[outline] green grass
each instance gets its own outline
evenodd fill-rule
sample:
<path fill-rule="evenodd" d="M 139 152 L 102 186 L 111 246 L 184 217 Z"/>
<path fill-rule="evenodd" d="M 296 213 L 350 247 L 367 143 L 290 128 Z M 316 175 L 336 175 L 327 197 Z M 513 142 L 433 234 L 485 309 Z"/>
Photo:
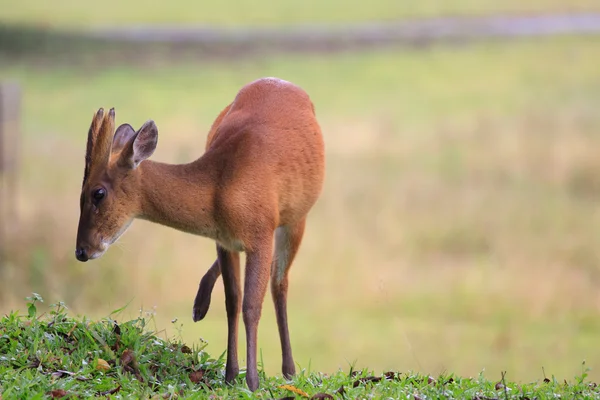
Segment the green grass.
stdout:
<path fill-rule="evenodd" d="M 350 366 L 347 372 L 340 370 L 332 374 L 325 374 L 304 369 L 290 381 L 260 373 L 261 385 L 258 391 L 251 393 L 245 386 L 243 369 L 235 384 L 228 385 L 223 382 L 224 357 L 213 358 L 201 347 L 188 347 L 178 338 L 162 338 L 150 328 L 151 322 L 141 317 L 127 321 L 118 321 L 119 309 L 99 321 L 69 316 L 65 305 L 61 303 L 51 305 L 47 314 L 39 315 L 36 304 L 44 300 L 35 293 L 28 301 L 28 314 L 22 315 L 17 311 L 12 311 L 0 319 L 0 397 L 4 400 L 15 399 L 74 398 L 102 397 L 111 398 L 260 398 L 361 398 L 428 399 L 436 398 L 455 399 L 546 399 L 559 397 L 576 398 L 600 398 L 600 388 L 588 379 L 584 364 L 582 374 L 569 382 L 550 377 L 527 383 L 514 383 L 502 376 L 491 380 L 482 373 L 475 377 L 461 377 L 449 374 L 434 377 L 403 371 L 391 371 L 376 373 L 368 369 L 355 370 Z"/>
<path fill-rule="evenodd" d="M 91 26 L 112 25 L 126 26 L 130 24 L 190 24 L 197 23 L 224 26 L 246 25 L 250 26 L 285 25 L 307 23 L 342 23 L 362 21 L 392 20 L 400 18 L 463 14 L 464 15 L 496 13 L 521 13 L 571 11 L 599 11 L 600 7 L 595 0 L 538 0 L 526 2 L 515 0 L 508 0 L 500 2 L 489 0 L 425 0 L 417 2 L 392 0 L 376 0 L 369 2 L 334 0 L 323 1 L 311 0 L 301 2 L 288 0 L 274 2 L 262 1 L 239 0 L 234 2 L 199 2 L 188 0 L 175 2 L 162 0 L 153 2 L 151 7 L 146 6 L 146 2 L 135 0 L 125 3 L 114 0 L 107 0 L 100 5 L 89 0 L 74 2 L 67 0 L 57 0 L 50 3 L 42 0 L 28 0 L 16 3 L 10 0 L 0 0 L 0 7 L 3 11 L 0 20 L 7 22 L 24 22 L 57 27 L 73 27 L 85 29 Z"/>
<path fill-rule="evenodd" d="M 598 208 L 600 193 L 600 112 L 599 46 L 596 39 L 571 37 L 397 51 L 375 51 L 338 55 L 264 57 L 253 61 L 195 63 L 170 60 L 150 65 L 96 65 L 92 68 L 1 60 L 0 77 L 18 80 L 24 89 L 22 163 L 19 195 L 20 229 L 14 237 L 3 290 L 19 299 L 32 291 L 67 302 L 75 313 L 100 318 L 127 301 L 154 314 L 158 329 L 173 333 L 183 323 L 182 337 L 188 344 L 206 338 L 210 354 L 220 354 L 225 346 L 226 322 L 222 285 L 217 283 L 211 308 L 205 320 L 192 324 L 191 307 L 199 280 L 216 256 L 213 242 L 139 221 L 101 259 L 81 265 L 73 257 L 86 132 L 94 109 L 115 106 L 118 120 L 138 126 L 150 117 L 158 122 L 160 141 L 153 160 L 183 162 L 199 156 L 211 121 L 243 84 L 260 76 L 275 75 L 298 83 L 311 94 L 325 134 L 328 164 L 323 195 L 309 217 L 303 245 L 291 273 L 289 307 L 291 339 L 297 363 L 330 373 L 353 363 L 380 371 L 392 369 L 438 375 L 448 370 L 460 376 L 476 376 L 482 370 L 495 380 L 505 370 L 516 382 L 540 379 L 542 368 L 561 379 L 579 374 L 581 359 L 590 367 L 590 378 L 600 380 L 598 285 L 600 281 L 600 215 Z M 266 373 L 275 375 L 280 367 L 277 331 L 270 295 L 266 295 L 259 333 Z M 8 301 L 0 305 L 2 311 L 9 312 Z"/>
<path fill-rule="evenodd" d="M 206 353 L 197 348 L 191 349 L 176 341 L 163 340 L 148 332 L 145 319 L 141 318 L 121 323 L 109 318 L 96 322 L 85 318 L 75 319 L 66 317 L 66 307 L 61 303 L 52 305 L 47 315 L 37 316 L 35 301 L 43 301 L 37 294 L 29 302 L 27 318 L 15 312 L 3 317 L 0 323 L 0 368 L 1 394 L 4 399 L 15 398 L 46 398 L 45 394 L 54 397 L 72 396 L 85 397 L 113 393 L 147 396 L 155 392 L 173 394 L 183 385 L 194 386 L 190 379 L 206 385 L 219 380 L 222 360 L 210 359 Z M 199 383 L 190 393 L 203 389 Z"/>

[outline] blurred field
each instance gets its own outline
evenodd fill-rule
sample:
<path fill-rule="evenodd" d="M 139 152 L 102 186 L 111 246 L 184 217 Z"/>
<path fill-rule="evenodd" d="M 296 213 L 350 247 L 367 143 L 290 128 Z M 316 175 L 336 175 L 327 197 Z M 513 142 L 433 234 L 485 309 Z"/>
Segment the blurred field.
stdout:
<path fill-rule="evenodd" d="M 600 290 L 599 246 L 600 146 L 600 47 L 595 40 L 575 37 L 396 52 L 369 52 L 332 56 L 265 58 L 259 61 L 158 66 L 82 69 L 1 62 L 0 77 L 20 80 L 24 90 L 24 167 L 20 197 L 23 241 L 15 243 L 7 278 L 14 300 L 1 306 L 3 313 L 32 291 L 39 291 L 48 301 L 65 300 L 74 312 L 100 317 L 132 300 L 129 311 L 134 316 L 139 308 L 155 313 L 157 327 L 176 333 L 182 322 L 185 341 L 209 340 L 208 352 L 217 355 L 226 348 L 226 323 L 222 285 L 218 282 L 206 321 L 191 324 L 191 306 L 200 277 L 216 257 L 213 243 L 140 221 L 100 261 L 78 264 L 73 257 L 86 132 L 94 109 L 116 106 L 118 123 L 129 122 L 137 127 L 150 117 L 158 121 L 160 140 L 154 160 L 184 162 L 199 156 L 211 121 L 243 84 L 261 76 L 278 76 L 303 86 L 311 95 L 326 137 L 328 168 L 324 195 L 310 216 L 304 243 L 292 272 L 289 306 L 291 336 L 297 362 L 303 367 L 329 372 L 353 362 L 374 369 L 410 369 L 435 374 L 445 371 L 474 377 L 483 369 L 490 378 L 506 370 L 511 380 L 538 379 L 544 370 L 561 378 L 579 374 L 584 359 L 593 379 L 600 379 Z M 272 303 L 268 294 L 260 327 L 260 345 L 268 373 L 279 373 L 280 353 Z"/>
<path fill-rule="evenodd" d="M 595 0 L 535 0 L 531 1 L 507 0 L 500 2 L 489 0 L 425 0 L 421 1 L 373 0 L 366 5 L 360 1 L 330 0 L 326 1 L 310 0 L 301 2 L 286 0 L 274 2 L 264 1 L 238 0 L 234 2 L 201 2 L 186 0 L 176 2 L 164 0 L 153 2 L 151 7 L 141 0 L 124 2 L 109 0 L 103 2 L 58 0 L 50 2 L 39 0 L 26 0 L 16 4 L 10 0 L 0 0 L 0 22 L 24 22 L 47 26 L 78 28 L 86 28 L 103 25 L 158 24 L 204 24 L 224 26 L 236 26 L 241 25 L 254 26 L 311 23 L 338 23 L 393 20 L 398 18 L 499 13 L 525 13 L 591 11 L 600 11 L 600 4 Z"/>

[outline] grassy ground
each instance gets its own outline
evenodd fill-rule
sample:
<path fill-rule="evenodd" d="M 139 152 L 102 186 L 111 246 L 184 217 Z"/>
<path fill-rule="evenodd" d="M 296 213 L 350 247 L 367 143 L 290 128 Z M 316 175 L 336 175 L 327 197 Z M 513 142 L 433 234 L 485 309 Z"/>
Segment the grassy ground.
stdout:
<path fill-rule="evenodd" d="M 158 399 L 181 398 L 315 398 L 374 398 L 414 399 L 439 398 L 464 399 L 537 399 L 562 397 L 571 398 L 600 398 L 600 388 L 588 379 L 585 366 L 580 375 L 568 382 L 549 377 L 525 384 L 512 383 L 503 374 L 499 379 L 489 380 L 482 374 L 470 379 L 449 375 L 435 377 L 404 372 L 391 371 L 375 374 L 367 369 L 343 371 L 325 374 L 302 369 L 291 381 L 268 376 L 261 372 L 261 386 L 255 393 L 248 392 L 244 380 L 244 369 L 233 386 L 224 384 L 224 357 L 213 358 L 201 347 L 184 345 L 179 338 L 163 338 L 155 335 L 149 327 L 149 321 L 141 317 L 128 321 L 119 320 L 118 311 L 99 321 L 70 317 L 63 303 L 53 304 L 48 314 L 39 316 L 36 304 L 43 300 L 36 294 L 29 298 L 27 316 L 12 312 L 0 320 L 0 395 L 3 400 L 13 399 L 75 398 L 99 396 L 109 398 L 129 397 Z"/>
<path fill-rule="evenodd" d="M 450 371 L 461 376 L 499 376 L 505 369 L 516 382 L 540 379 L 543 369 L 561 379 L 577 375 L 584 359 L 594 380 L 600 377 L 598 262 L 600 171 L 597 150 L 600 145 L 600 79 L 598 72 L 600 49 L 595 39 L 566 38 L 458 47 L 434 47 L 425 51 L 375 52 L 334 56 L 269 58 L 251 62 L 198 64 L 173 64 L 89 69 L 2 63 L 0 76 L 18 80 L 23 86 L 24 163 L 19 201 L 22 224 L 5 281 L 18 299 L 34 290 L 51 299 L 64 299 L 76 313 L 100 317 L 132 299 L 131 308 L 153 312 L 158 328 L 173 333 L 183 323 L 183 338 L 190 344 L 206 338 L 210 354 L 220 354 L 225 347 L 226 323 L 221 284 L 216 286 L 212 308 L 202 323 L 191 324 L 191 306 L 200 277 L 216 256 L 211 242 L 139 221 L 102 259 L 85 265 L 76 263 L 73 256 L 86 131 L 95 108 L 116 106 L 118 123 L 129 121 L 135 126 L 152 117 L 159 123 L 160 143 L 153 159 L 174 162 L 188 161 L 200 154 L 209 124 L 242 84 L 261 76 L 275 75 L 299 83 L 311 94 L 326 136 L 328 169 L 324 193 L 309 219 L 305 240 L 291 275 L 290 312 L 291 339 L 297 362 L 316 371 L 332 372 L 356 362 L 357 368 L 411 370 L 436 375 Z M 268 374 L 279 372 L 279 351 L 273 308 L 267 296 L 258 338 Z M 4 302 L 0 307 L 7 313 L 12 304 Z"/>
<path fill-rule="evenodd" d="M 3 11 L 0 20 L 6 22 L 25 22 L 49 26 L 86 28 L 101 25 L 157 24 L 198 23 L 226 26 L 249 25 L 253 26 L 297 24 L 302 23 L 340 23 L 377 20 L 391 20 L 408 17 L 423 17 L 427 16 L 499 13 L 560 12 L 569 11 L 600 11 L 600 6 L 596 0 L 537 0 L 525 2 L 516 0 L 507 0 L 500 2 L 489 0 L 425 0 L 417 2 L 389 0 L 373 0 L 365 7 L 365 2 L 336 0 L 321 1 L 311 0 L 300 2 L 289 0 L 275 2 L 242 0 L 232 3 L 213 2 L 203 3 L 187 0 L 175 3 L 163 0 L 154 2 L 150 8 L 143 1 L 136 0 L 125 3 L 114 0 L 104 1 L 100 7 L 90 0 L 74 2 L 67 0 L 57 0 L 50 3 L 42 0 L 27 0 L 15 4 L 10 0 L 0 0 L 0 7 Z"/>

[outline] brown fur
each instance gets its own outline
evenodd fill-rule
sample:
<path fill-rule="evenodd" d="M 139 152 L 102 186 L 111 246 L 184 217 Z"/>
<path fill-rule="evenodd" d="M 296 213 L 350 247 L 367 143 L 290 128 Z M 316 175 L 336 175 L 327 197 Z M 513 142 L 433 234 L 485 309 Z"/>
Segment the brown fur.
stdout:
<path fill-rule="evenodd" d="M 85 175 L 81 198 L 81 212 L 77 241 L 77 257 L 83 261 L 98 257 L 119 237 L 134 218 L 141 218 L 186 232 L 211 238 L 217 242 L 217 260 L 202 279 L 194 304 L 193 318 L 196 322 L 204 317 L 209 307 L 211 293 L 218 276 L 223 275 L 228 323 L 228 347 L 226 379 L 229 383 L 238 375 L 237 338 L 239 314 L 242 310 L 247 342 L 247 382 L 250 389 L 256 390 L 258 386 L 256 355 L 257 330 L 269 278 L 274 302 L 281 341 L 284 374 L 287 378 L 295 373 L 287 323 L 287 306 L 288 272 L 301 242 L 307 215 L 319 196 L 323 185 L 325 164 L 323 139 L 309 96 L 298 86 L 273 78 L 264 78 L 250 83 L 242 88 L 232 103 L 221 112 L 210 129 L 204 155 L 189 164 L 173 165 L 145 160 L 154 152 L 158 133 L 154 122 L 148 121 L 136 133 L 128 124 L 120 125 L 114 137 L 111 152 L 108 129 L 114 129 L 114 111 L 102 120 L 102 111 L 97 112 L 90 129 Z M 239 251 L 247 252 L 243 299 L 241 290 Z M 99 188 L 107 193 L 103 199 L 96 199 Z"/>

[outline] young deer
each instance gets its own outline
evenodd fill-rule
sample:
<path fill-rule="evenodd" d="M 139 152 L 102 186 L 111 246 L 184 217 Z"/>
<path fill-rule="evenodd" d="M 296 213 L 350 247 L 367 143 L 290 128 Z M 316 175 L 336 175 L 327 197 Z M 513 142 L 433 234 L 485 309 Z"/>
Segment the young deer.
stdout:
<path fill-rule="evenodd" d="M 257 369 L 257 331 L 267 285 L 270 278 L 282 350 L 282 372 L 286 378 L 295 374 L 287 321 L 288 272 L 302 240 L 307 215 L 322 191 L 325 167 L 324 144 L 312 103 L 306 92 L 294 84 L 274 78 L 263 78 L 243 86 L 232 103 L 220 113 L 209 132 L 205 152 L 199 159 L 187 164 L 173 165 L 147 160 L 156 149 L 158 133 L 155 123 L 149 119 L 137 132 L 127 123 L 115 128 L 115 112 L 112 108 L 106 116 L 101 108 L 95 114 L 89 129 L 83 182 L 80 200 L 80 217 L 77 235 L 76 258 L 81 261 L 98 258 L 124 233 L 134 218 L 140 218 L 189 233 L 210 238 L 217 242 L 217 259 L 202 279 L 193 307 L 193 321 L 202 320 L 209 308 L 211 292 L 218 277 L 223 274 L 228 325 L 226 381 L 231 382 L 238 376 L 237 339 L 239 313 L 241 307 L 246 331 L 247 349 L 247 385 L 253 392 L 259 385 Z M 247 252 L 243 302 L 241 293 L 239 251 Z"/>

